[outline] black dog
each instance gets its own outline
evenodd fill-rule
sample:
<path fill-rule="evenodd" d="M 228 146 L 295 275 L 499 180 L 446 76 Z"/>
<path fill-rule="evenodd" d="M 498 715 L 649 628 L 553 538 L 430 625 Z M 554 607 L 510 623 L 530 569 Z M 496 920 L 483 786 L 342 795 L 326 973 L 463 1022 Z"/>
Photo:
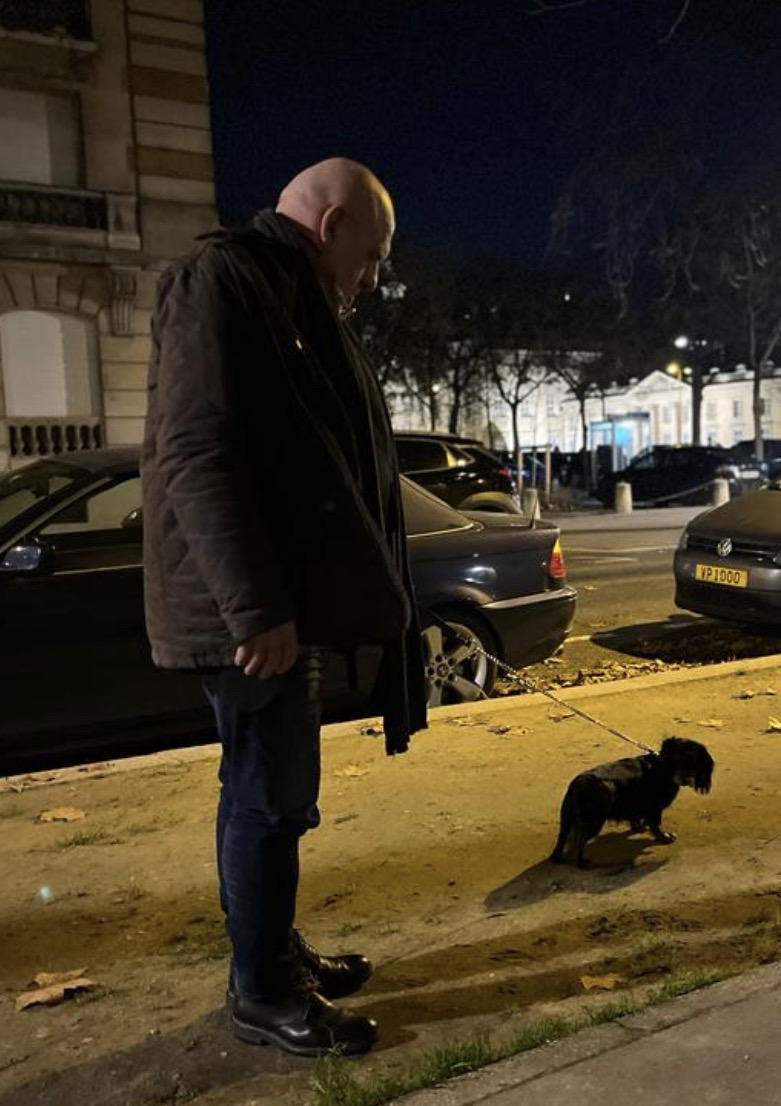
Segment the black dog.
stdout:
<path fill-rule="evenodd" d="M 583 854 L 586 843 L 597 835 L 607 821 L 628 821 L 634 833 L 647 827 L 659 844 L 670 844 L 676 836 L 661 829 L 662 813 L 674 800 L 681 786 L 690 786 L 700 793 L 710 792 L 714 762 L 705 746 L 693 740 L 671 737 L 664 740 L 659 752 L 603 764 L 580 774 L 571 781 L 562 802 L 559 837 L 549 860 L 558 863 L 565 863 L 565 850 L 569 841 L 575 861 L 579 867 L 588 866 Z"/>

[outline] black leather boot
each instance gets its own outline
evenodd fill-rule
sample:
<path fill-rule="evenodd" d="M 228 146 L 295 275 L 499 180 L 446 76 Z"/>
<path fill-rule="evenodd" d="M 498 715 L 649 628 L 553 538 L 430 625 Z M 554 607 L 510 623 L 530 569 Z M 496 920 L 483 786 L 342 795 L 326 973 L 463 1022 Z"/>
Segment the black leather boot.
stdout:
<path fill-rule="evenodd" d="M 330 1000 L 345 997 L 358 991 L 370 977 L 373 971 L 373 965 L 365 956 L 352 953 L 335 956 L 322 955 L 302 937 L 299 930 L 292 930 L 291 951 L 308 985 L 323 997 Z M 229 1005 L 233 1001 L 236 991 L 233 970 L 231 966 L 226 994 L 226 999 Z"/>
<path fill-rule="evenodd" d="M 292 941 L 293 952 L 307 976 L 311 977 L 315 990 L 326 999 L 334 999 L 347 996 L 359 990 L 372 974 L 373 964 L 363 955 L 351 953 L 335 956 L 329 956 L 321 954 L 303 938 L 299 931 L 294 929 Z"/>
<path fill-rule="evenodd" d="M 234 997 L 232 1007 L 232 1022 L 234 1033 L 240 1040 L 256 1045 L 275 1044 L 287 1051 L 298 1055 L 316 1057 L 333 1052 L 349 1055 L 368 1052 L 377 1039 L 377 1025 L 373 1020 L 333 1005 L 317 993 L 298 990 L 280 1001 L 267 1002 L 240 995 Z"/>

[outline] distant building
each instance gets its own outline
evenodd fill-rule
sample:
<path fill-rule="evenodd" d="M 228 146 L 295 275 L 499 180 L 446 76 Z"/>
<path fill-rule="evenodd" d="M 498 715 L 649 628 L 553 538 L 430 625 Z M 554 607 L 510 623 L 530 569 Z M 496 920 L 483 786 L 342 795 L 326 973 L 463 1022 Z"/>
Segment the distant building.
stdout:
<path fill-rule="evenodd" d="M 144 418 L 149 319 L 157 276 L 167 260 L 182 252 L 195 235 L 215 224 L 209 105 L 201 0 L 4 0 L 0 0 L 0 470 L 43 455 L 60 455 L 105 445 L 139 442 Z"/>
<path fill-rule="evenodd" d="M 602 392 L 595 388 L 585 401 L 586 448 L 611 447 L 614 467 L 620 467 L 643 449 L 658 444 L 682 445 L 692 441 L 691 385 L 657 369 L 640 379 L 636 378 L 625 385 L 614 384 Z M 565 452 L 579 451 L 584 445 L 580 405 L 563 382 L 538 370 L 533 371 L 518 410 L 518 431 L 522 448 L 551 446 Z M 753 374 L 740 366 L 730 371 L 710 370 L 702 393 L 700 442 L 728 446 L 754 437 L 752 398 Z M 461 432 L 475 436 L 497 449 L 511 449 L 513 439 L 510 410 L 496 390 L 492 390 L 477 402 L 473 401 L 462 422 Z M 764 438 L 781 438 L 781 366 L 770 368 L 761 385 L 763 407 L 762 426 Z M 400 429 L 429 428 L 430 414 L 418 399 L 397 390 L 389 397 L 395 425 Z M 449 410 L 447 388 L 443 384 L 437 395 L 437 429 L 445 429 Z"/>

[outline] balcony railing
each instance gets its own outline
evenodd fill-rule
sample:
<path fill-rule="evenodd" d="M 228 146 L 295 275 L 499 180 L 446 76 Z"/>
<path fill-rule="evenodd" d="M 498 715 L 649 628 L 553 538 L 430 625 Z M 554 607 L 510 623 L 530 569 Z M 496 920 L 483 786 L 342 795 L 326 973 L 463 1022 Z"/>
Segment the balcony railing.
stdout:
<path fill-rule="evenodd" d="M 10 31 L 24 31 L 42 34 L 64 34 L 76 39 L 90 39 L 90 27 L 87 0 L 0 0 L 0 26 Z"/>
<path fill-rule="evenodd" d="M 17 459 L 44 457 L 87 451 L 101 448 L 103 444 L 103 434 L 100 418 L 87 416 L 81 418 L 8 420 L 9 451 L 12 458 Z"/>
<path fill-rule="evenodd" d="M 0 222 L 24 223 L 52 227 L 63 227 L 108 230 L 107 198 L 102 194 L 59 191 L 0 185 Z"/>

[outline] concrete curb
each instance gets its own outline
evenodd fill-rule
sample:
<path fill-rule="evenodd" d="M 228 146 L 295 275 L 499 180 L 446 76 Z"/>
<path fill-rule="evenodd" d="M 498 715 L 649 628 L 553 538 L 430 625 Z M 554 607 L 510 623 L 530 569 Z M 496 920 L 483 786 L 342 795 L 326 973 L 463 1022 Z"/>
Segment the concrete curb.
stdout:
<path fill-rule="evenodd" d="M 715 679 L 747 672 L 781 669 L 781 654 L 726 662 L 695 668 L 686 668 L 640 675 L 617 681 L 609 681 L 555 690 L 554 695 L 563 702 L 612 696 L 690 682 Z M 173 767 L 218 758 L 220 747 L 214 743 L 188 748 L 171 750 L 113 761 L 12 777 L 0 778 L 0 795 L 31 788 L 104 777 L 136 769 L 162 765 Z M 540 692 L 523 694 L 456 705 L 436 707 L 429 711 L 429 729 L 454 717 L 491 716 L 550 704 L 551 700 Z M 382 720 L 376 717 L 329 724 L 322 728 L 323 740 L 356 737 L 363 728 L 376 727 L 379 735 Z"/>
<path fill-rule="evenodd" d="M 458 1078 L 445 1085 L 409 1095 L 397 1100 L 405 1106 L 468 1106 L 520 1088 L 541 1076 L 557 1072 L 599 1055 L 610 1052 L 671 1027 L 689 1021 L 717 1008 L 722 1009 L 742 1002 L 754 996 L 781 988 L 781 964 L 774 964 L 753 970 L 603 1026 L 583 1030 L 561 1040 L 529 1051 Z"/>

